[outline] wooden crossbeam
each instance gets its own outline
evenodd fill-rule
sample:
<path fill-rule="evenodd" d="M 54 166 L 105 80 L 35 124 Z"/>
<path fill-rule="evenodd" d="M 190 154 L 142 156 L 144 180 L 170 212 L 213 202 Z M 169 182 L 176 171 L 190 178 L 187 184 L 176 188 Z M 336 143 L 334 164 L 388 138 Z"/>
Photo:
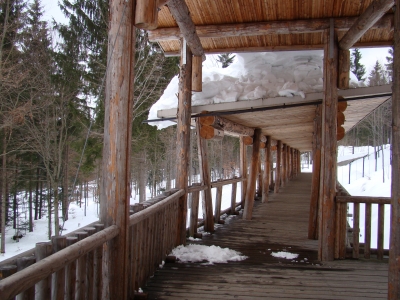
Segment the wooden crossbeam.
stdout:
<path fill-rule="evenodd" d="M 207 54 L 233 53 L 263 52 L 267 52 L 274 51 L 276 52 L 281 51 L 299 51 L 316 50 L 320 50 L 324 49 L 324 44 L 315 44 L 311 45 L 305 44 L 301 44 L 299 45 L 270 46 L 244 47 L 217 48 L 208 49 L 204 49 L 204 53 Z M 360 48 L 390 47 L 393 45 L 393 41 L 391 39 L 390 41 L 368 42 L 362 42 L 356 43 L 351 47 Z M 175 57 L 180 55 L 178 51 L 169 51 L 164 53 L 165 57 Z"/>
<path fill-rule="evenodd" d="M 246 127 L 248 126 L 241 125 L 222 117 L 218 116 L 206 116 L 204 117 L 200 117 L 199 120 L 200 124 L 205 125 L 211 126 L 222 129 L 224 131 L 228 132 L 232 134 L 249 136 L 253 136 L 254 134 L 254 128 Z"/>
<path fill-rule="evenodd" d="M 366 31 L 373 27 L 376 22 L 383 17 L 383 16 L 394 4 L 395 0 L 376 0 L 371 3 L 367 9 L 360 15 L 355 23 L 351 27 L 348 31 L 342 38 L 339 43 L 339 48 L 345 50 L 350 49 L 361 37 Z"/>
<path fill-rule="evenodd" d="M 298 34 L 322 32 L 328 28 L 331 20 L 325 17 L 324 19 L 313 19 L 286 21 L 254 22 L 250 23 L 232 24 L 206 25 L 198 25 L 195 29 L 199 38 L 221 38 L 243 36 L 252 36 L 278 34 Z M 176 40 L 180 39 L 182 36 L 180 31 L 180 27 L 173 27 L 169 28 L 160 28 L 148 32 L 149 40 L 153 42 Z M 345 17 L 343 18 L 334 18 L 335 29 L 345 31 L 349 30 L 358 19 L 357 17 Z M 372 28 L 392 30 L 393 26 L 393 14 L 388 14 L 381 19 L 380 21 L 375 23 Z"/>
<path fill-rule="evenodd" d="M 168 3 L 168 7 L 172 15 L 176 21 L 179 27 L 180 31 L 182 35 L 185 39 L 193 55 L 198 56 L 204 56 L 204 51 L 199 38 L 196 32 L 196 28 L 190 16 L 190 12 L 184 0 L 170 0 Z"/>

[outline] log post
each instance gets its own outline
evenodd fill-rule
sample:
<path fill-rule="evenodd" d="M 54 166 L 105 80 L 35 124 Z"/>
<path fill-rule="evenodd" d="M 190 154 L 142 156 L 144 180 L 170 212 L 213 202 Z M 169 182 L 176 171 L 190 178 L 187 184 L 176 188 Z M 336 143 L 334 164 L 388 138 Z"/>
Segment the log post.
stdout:
<path fill-rule="evenodd" d="M 264 167 L 263 181 L 262 198 L 262 203 L 264 203 L 268 202 L 269 187 L 270 183 L 271 165 L 271 137 L 267 136 L 266 146 L 264 150 L 264 160 L 265 158 Z"/>
<path fill-rule="evenodd" d="M 199 191 L 194 191 L 193 193 L 192 191 L 191 204 L 191 212 L 190 219 L 189 236 L 194 237 L 194 236 L 197 232 L 198 215 L 199 201 Z M 201 184 L 197 183 L 193 185 L 199 185 Z"/>
<path fill-rule="evenodd" d="M 319 200 L 320 177 L 321 155 L 321 105 L 317 105 L 314 121 L 314 127 L 312 151 L 313 155 L 312 178 L 310 209 L 309 219 L 308 236 L 309 239 L 318 239 L 318 222 Z"/>
<path fill-rule="evenodd" d="M 65 269 L 66 287 L 66 289 L 65 300 L 74 300 L 75 298 L 76 275 L 76 261 L 74 261 L 67 265 Z M 72 245 L 78 241 L 78 237 L 67 237 L 66 241 L 67 247 Z"/>
<path fill-rule="evenodd" d="M 388 299 L 399 299 L 400 295 L 400 219 L 400 188 L 399 184 L 400 178 L 400 97 L 400 1 L 396 0 L 396 8 L 394 22 L 394 49 L 393 72 L 393 84 L 392 89 L 393 93 L 392 102 L 392 173 L 391 196 L 391 226 L 389 260 L 388 295 Z"/>
<path fill-rule="evenodd" d="M 301 172 L 301 153 L 299 149 L 297 152 L 297 157 L 298 155 L 297 159 L 298 163 L 297 167 L 299 169 L 297 170 L 299 175 Z"/>
<path fill-rule="evenodd" d="M 282 146 L 282 142 L 279 140 L 277 143 L 277 153 L 276 158 L 277 156 L 276 163 L 275 182 L 274 194 L 275 193 L 279 193 L 279 191 L 281 183 L 281 168 Z"/>
<path fill-rule="evenodd" d="M 201 125 L 197 119 L 196 122 L 196 133 L 198 148 L 198 156 L 200 168 L 201 168 L 200 173 L 201 183 L 207 187 L 207 189 L 203 191 L 202 203 L 204 224 L 204 230 L 207 232 L 214 232 L 213 208 L 212 204 L 211 183 L 209 165 L 208 167 L 207 141 L 200 137 L 200 133 L 201 129 Z"/>
<path fill-rule="evenodd" d="M 285 151 L 286 157 L 285 155 L 286 163 L 286 173 L 285 175 L 286 181 L 287 184 L 290 179 L 290 148 L 287 144 L 286 147 L 286 153 Z"/>
<path fill-rule="evenodd" d="M 53 283 L 52 298 L 55 299 L 60 299 L 64 297 L 65 291 L 65 269 L 61 269 L 61 270 L 53 274 Z M 52 239 L 53 249 L 53 253 L 55 253 L 65 248 L 66 246 L 66 237 L 64 236 L 53 236 Z"/>
<path fill-rule="evenodd" d="M 243 180 L 241 184 L 241 204 L 242 202 L 241 208 L 244 208 L 245 200 L 246 196 L 247 178 L 247 150 L 246 146 L 244 142 L 244 136 L 240 136 L 240 176 L 241 176 Z"/>
<path fill-rule="evenodd" d="M 236 214 L 236 199 L 237 187 L 237 183 L 235 182 L 233 183 L 232 183 L 231 200 L 231 207 L 230 214 L 232 215 Z M 236 178 L 236 177 L 237 176 L 233 177 Z"/>
<path fill-rule="evenodd" d="M 192 61 L 192 90 L 196 92 L 201 92 L 202 90 L 202 56 L 193 56 Z"/>
<path fill-rule="evenodd" d="M 158 0 L 136 0 L 135 23 L 135 27 L 142 29 L 149 30 L 153 30 L 157 28 L 158 24 Z"/>
<path fill-rule="evenodd" d="M 282 146 L 282 172 L 281 174 L 282 178 L 281 183 L 283 188 L 286 184 L 286 176 L 287 162 L 286 158 L 287 146 L 288 145 L 284 144 Z"/>
<path fill-rule="evenodd" d="M 36 262 L 36 258 L 33 256 L 30 256 L 26 257 L 22 257 L 17 259 L 17 263 L 18 271 L 20 271 L 32 265 Z M 21 300 L 31 300 L 35 299 L 35 286 L 32 286 L 23 292 L 18 295 L 18 299 Z"/>
<path fill-rule="evenodd" d="M 51 299 L 51 275 L 47 278 L 42 280 L 36 284 L 35 290 L 38 296 L 38 299 Z M 39 242 L 41 243 L 36 243 L 35 248 L 35 252 L 36 262 L 38 262 L 43 259 L 51 255 L 52 251 L 52 244 L 49 242 Z"/>
<path fill-rule="evenodd" d="M 222 199 L 222 192 L 223 186 L 218 186 L 216 189 L 215 210 L 214 208 L 214 221 L 217 225 L 218 224 L 220 220 Z"/>
<path fill-rule="evenodd" d="M 338 88 L 341 89 L 348 89 L 349 87 L 350 73 L 350 50 L 340 50 L 339 53 L 339 65 L 338 84 Z"/>
<path fill-rule="evenodd" d="M 256 128 L 254 134 L 254 141 L 253 146 L 251 167 L 247 187 L 246 197 L 244 210 L 243 215 L 243 219 L 247 220 L 251 220 L 252 216 L 252 209 L 253 211 L 255 193 L 257 177 L 258 170 L 259 152 L 260 141 L 261 129 Z"/>
<path fill-rule="evenodd" d="M 331 138 L 336 136 L 337 110 L 337 81 L 338 59 L 338 48 L 333 22 L 331 22 L 331 28 L 325 32 L 324 65 L 324 95 L 322 112 L 323 118 L 322 129 L 324 133 L 322 143 L 323 153 L 321 159 L 324 161 L 322 165 L 320 202 L 321 200 L 321 217 L 319 229 L 319 260 L 324 261 L 330 261 L 334 259 L 335 225 L 335 207 L 337 156 L 337 142 L 336 138 Z"/>
<path fill-rule="evenodd" d="M 262 168 L 261 163 L 262 165 L 261 159 L 261 157 L 258 162 L 257 179 L 257 183 L 256 196 L 257 198 L 262 196 L 262 187 L 263 189 L 262 180 Z M 259 149 L 263 149 L 262 146 L 262 144 L 264 143 L 260 142 Z M 265 147 L 265 144 L 264 145 Z"/>
<path fill-rule="evenodd" d="M 106 243 L 103 258 L 103 290 L 101 298 L 127 299 L 128 285 L 128 249 L 130 182 L 132 119 L 133 115 L 135 36 L 134 20 L 135 9 L 133 5 L 135 1 L 115 0 L 110 1 L 109 13 L 108 51 L 106 80 L 103 155 L 102 166 L 103 174 L 100 194 L 101 208 L 101 219 L 106 228 L 114 224 L 121 230 L 117 237 Z"/>
<path fill-rule="evenodd" d="M 190 139 L 191 107 L 192 75 L 192 54 L 184 39 L 181 48 L 180 74 L 179 79 L 178 109 L 177 120 L 177 141 L 176 145 L 177 157 L 177 176 L 176 187 L 179 189 L 183 189 L 187 192 L 179 199 L 179 209 L 177 229 L 176 245 L 186 244 L 186 226 L 187 204 L 188 173 L 189 161 Z"/>

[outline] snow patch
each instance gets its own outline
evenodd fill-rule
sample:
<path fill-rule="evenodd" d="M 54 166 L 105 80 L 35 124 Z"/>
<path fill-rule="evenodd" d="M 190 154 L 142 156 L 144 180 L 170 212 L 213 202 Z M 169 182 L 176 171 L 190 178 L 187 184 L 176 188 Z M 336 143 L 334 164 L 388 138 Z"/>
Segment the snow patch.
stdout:
<path fill-rule="evenodd" d="M 248 257 L 243 255 L 239 252 L 228 248 L 220 248 L 222 247 L 211 245 L 213 246 L 198 245 L 190 244 L 186 246 L 181 245 L 173 249 L 170 255 L 176 256 L 181 262 L 202 262 L 206 261 L 210 264 L 219 263 L 226 263 L 229 261 L 241 261 L 247 259 Z"/>
<path fill-rule="evenodd" d="M 279 258 L 290 259 L 294 259 L 298 257 L 300 255 L 298 254 L 292 253 L 284 251 L 279 251 L 281 252 L 273 252 L 270 254 L 274 257 Z"/>

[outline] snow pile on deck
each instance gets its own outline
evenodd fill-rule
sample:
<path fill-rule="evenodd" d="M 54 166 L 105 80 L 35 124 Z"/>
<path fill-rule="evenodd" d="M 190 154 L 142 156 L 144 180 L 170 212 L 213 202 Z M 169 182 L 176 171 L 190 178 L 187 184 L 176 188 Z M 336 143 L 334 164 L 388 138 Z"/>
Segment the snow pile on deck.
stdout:
<path fill-rule="evenodd" d="M 192 106 L 230 102 L 253 100 L 263 98 L 286 97 L 300 96 L 304 98 L 307 93 L 323 91 L 323 52 L 319 50 L 311 51 L 266 52 L 262 53 L 245 53 L 235 54 L 236 58 L 232 64 L 226 68 L 214 67 L 207 67 L 207 60 L 203 65 L 203 92 L 193 92 Z M 157 111 L 159 110 L 177 107 L 178 77 L 175 76 L 159 100 L 150 108 L 149 119 L 157 119 Z M 350 81 L 350 87 L 364 86 L 364 82 L 359 82 L 353 75 Z M 160 129 L 175 123 L 169 122 L 151 123 Z"/>
<path fill-rule="evenodd" d="M 240 252 L 226 248 L 222 248 L 218 246 L 209 246 L 189 244 L 185 246 L 181 245 L 173 249 L 170 255 L 176 256 L 181 262 L 202 262 L 206 261 L 210 264 L 219 263 L 226 263 L 229 261 L 241 261 L 247 259 L 247 256 L 243 256 Z"/>
<path fill-rule="evenodd" d="M 281 251 L 277 252 L 273 252 L 270 254 L 274 257 L 279 258 L 290 259 L 294 259 L 298 257 L 300 255 L 298 254 L 292 253 L 284 251 Z"/>

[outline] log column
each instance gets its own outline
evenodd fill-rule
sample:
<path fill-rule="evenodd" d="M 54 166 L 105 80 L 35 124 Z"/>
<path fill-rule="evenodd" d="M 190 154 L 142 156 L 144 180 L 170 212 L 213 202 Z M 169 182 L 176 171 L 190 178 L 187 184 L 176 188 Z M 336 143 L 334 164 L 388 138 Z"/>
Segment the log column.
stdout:
<path fill-rule="evenodd" d="M 254 132 L 252 158 L 251 166 L 247 188 L 245 204 L 243 215 L 243 219 L 247 220 L 251 220 L 252 216 L 252 209 L 253 211 L 255 193 L 257 177 L 259 156 L 260 142 L 261 129 L 257 128 Z"/>
<path fill-rule="evenodd" d="M 200 136 L 201 126 L 202 126 L 197 118 L 196 122 L 196 126 L 198 149 L 198 154 L 200 169 L 200 175 L 202 183 L 207 186 L 207 189 L 203 191 L 202 203 L 204 224 L 204 230 L 207 232 L 214 232 L 214 224 L 212 202 L 211 185 L 210 172 L 208 164 L 207 143 L 205 139 Z"/>
<path fill-rule="evenodd" d="M 103 271 L 103 288 L 102 299 L 127 299 L 128 283 L 128 248 L 129 216 L 131 148 L 131 130 L 132 126 L 134 85 L 135 30 L 133 26 L 135 10 L 133 6 L 135 1 L 113 0 L 110 5 L 108 41 L 108 65 L 106 77 L 104 137 L 102 168 L 103 172 L 100 197 L 101 201 L 101 220 L 106 226 L 117 225 L 119 229 L 119 235 L 107 243 L 104 248 Z"/>
<path fill-rule="evenodd" d="M 400 188 L 399 184 L 400 180 L 400 106 L 400 1 L 397 0 L 394 21 L 394 51 L 393 74 L 393 85 L 392 89 L 393 93 L 392 104 L 392 162 L 391 211 L 391 231 L 390 240 L 389 263 L 388 292 L 388 299 L 400 299 Z"/>
<path fill-rule="evenodd" d="M 241 203 L 242 203 L 241 207 L 244 208 L 245 200 L 246 196 L 247 178 L 247 150 L 246 145 L 244 141 L 245 136 L 240 136 L 240 175 L 243 179 L 242 183 L 241 184 Z"/>
<path fill-rule="evenodd" d="M 282 179 L 281 181 L 282 187 L 284 187 L 286 183 L 286 170 L 287 166 L 286 153 L 287 149 L 286 144 L 283 144 L 282 149 L 282 157 L 281 155 L 282 163 L 282 170 L 281 175 Z"/>
<path fill-rule="evenodd" d="M 311 239 L 318 239 L 318 213 L 319 207 L 318 202 L 319 198 L 320 178 L 321 154 L 321 105 L 317 105 L 316 112 L 314 122 L 313 145 L 312 154 L 313 152 L 312 186 L 311 190 L 310 213 L 309 217 L 308 238 Z"/>
<path fill-rule="evenodd" d="M 268 202 L 269 186 L 270 182 L 271 168 L 271 137 L 267 136 L 266 146 L 264 151 L 264 156 L 265 160 L 264 165 L 263 183 L 262 196 L 262 203 Z"/>
<path fill-rule="evenodd" d="M 331 28 L 325 32 L 324 63 L 324 95 L 322 111 L 323 118 L 322 125 L 323 136 L 322 137 L 322 147 L 323 149 L 321 159 L 323 162 L 321 165 L 320 199 L 321 203 L 321 216 L 319 230 L 319 260 L 324 261 L 330 261 L 334 259 L 335 218 L 335 205 L 337 157 L 337 142 L 336 138 L 337 108 L 337 90 L 338 50 L 337 42 L 334 30 L 333 20 L 331 20 Z"/>
<path fill-rule="evenodd" d="M 279 141 L 277 141 L 277 152 L 276 165 L 275 180 L 275 184 L 274 193 L 278 193 L 279 191 L 280 186 L 281 182 L 281 166 L 282 148 L 282 143 L 279 139 Z"/>
<path fill-rule="evenodd" d="M 189 164 L 190 135 L 191 109 L 192 74 L 192 54 L 184 39 L 181 43 L 181 53 L 178 98 L 177 129 L 177 140 L 176 144 L 177 158 L 177 175 L 176 188 L 185 190 L 185 194 L 179 198 L 179 210 L 177 222 L 177 228 L 176 245 L 186 244 L 186 227 L 187 205 L 188 172 Z"/>

